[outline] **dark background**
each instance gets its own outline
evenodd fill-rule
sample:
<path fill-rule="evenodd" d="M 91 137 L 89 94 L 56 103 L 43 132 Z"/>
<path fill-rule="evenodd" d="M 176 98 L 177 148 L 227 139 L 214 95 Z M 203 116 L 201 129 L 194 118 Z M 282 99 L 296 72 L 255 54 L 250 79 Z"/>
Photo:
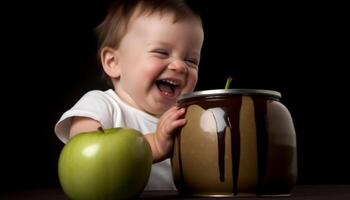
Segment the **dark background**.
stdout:
<path fill-rule="evenodd" d="M 256 88 L 276 90 L 282 93 L 282 101 L 289 109 L 293 117 L 297 136 L 298 152 L 299 184 L 331 184 L 350 183 L 349 145 L 349 100 L 347 96 L 349 83 L 348 68 L 349 47 L 346 43 L 346 27 L 350 24 L 345 19 L 344 5 L 317 3 L 272 2 L 266 3 L 237 3 L 229 1 L 219 1 L 200 0 L 191 2 L 202 12 L 205 31 L 205 38 L 199 75 L 200 78 L 196 90 L 224 88 L 226 76 L 233 76 L 233 88 Z M 29 1 L 6 3 L 1 7 L 2 29 L 2 67 L 2 116 L 0 176 L 1 191 L 9 191 L 45 187 L 59 187 L 57 172 L 57 161 L 63 145 L 53 132 L 54 125 L 64 111 L 68 109 L 88 90 L 106 88 L 100 80 L 100 70 L 96 65 L 96 42 L 93 32 L 94 27 L 102 20 L 108 1 L 73 1 L 64 0 L 41 2 Z"/>

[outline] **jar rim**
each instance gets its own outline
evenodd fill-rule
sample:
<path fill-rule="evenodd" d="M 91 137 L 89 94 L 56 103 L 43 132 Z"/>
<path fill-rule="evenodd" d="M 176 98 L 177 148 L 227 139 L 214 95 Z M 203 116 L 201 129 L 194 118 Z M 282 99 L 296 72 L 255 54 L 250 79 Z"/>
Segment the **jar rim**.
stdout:
<path fill-rule="evenodd" d="M 179 97 L 177 101 L 184 101 L 182 100 L 198 97 L 217 96 L 222 96 L 241 95 L 261 95 L 279 99 L 281 98 L 281 93 L 273 90 L 257 89 L 214 89 L 212 90 L 208 90 L 196 91 L 189 93 L 183 95 Z"/>

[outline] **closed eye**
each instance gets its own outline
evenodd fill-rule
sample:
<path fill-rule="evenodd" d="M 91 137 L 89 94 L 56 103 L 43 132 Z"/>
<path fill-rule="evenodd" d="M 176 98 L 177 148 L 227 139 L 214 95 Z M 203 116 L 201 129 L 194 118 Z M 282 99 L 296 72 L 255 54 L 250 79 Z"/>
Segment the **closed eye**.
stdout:
<path fill-rule="evenodd" d="M 197 65 L 198 63 L 199 62 L 195 59 L 187 59 L 186 62 L 190 62 L 189 63 Z"/>
<path fill-rule="evenodd" d="M 169 54 L 167 50 L 161 49 L 154 49 L 156 50 L 152 50 L 151 52 L 156 54 L 160 56 L 169 56 Z"/>
<path fill-rule="evenodd" d="M 198 59 L 192 58 L 187 58 L 189 59 L 184 60 L 191 65 L 192 66 L 193 66 L 197 67 L 199 63 Z"/>

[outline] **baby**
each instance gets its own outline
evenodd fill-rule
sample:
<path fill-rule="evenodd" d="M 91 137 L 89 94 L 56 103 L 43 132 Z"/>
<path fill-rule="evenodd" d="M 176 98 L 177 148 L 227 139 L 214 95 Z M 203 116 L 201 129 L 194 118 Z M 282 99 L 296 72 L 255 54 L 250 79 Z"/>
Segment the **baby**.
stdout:
<path fill-rule="evenodd" d="M 185 125 L 186 121 L 183 117 L 185 110 L 176 106 L 176 101 L 179 96 L 194 90 L 198 77 L 198 68 L 204 36 L 202 24 L 199 15 L 182 0 L 123 0 L 114 2 L 110 8 L 105 19 L 97 28 L 97 33 L 99 41 L 99 56 L 105 74 L 114 88 L 106 91 L 91 91 L 87 93 L 70 109 L 63 114 L 55 127 L 56 134 L 63 142 L 67 142 L 70 138 L 79 133 L 96 130 L 100 127 L 106 128 L 121 127 L 134 128 L 144 134 L 152 149 L 153 164 L 146 190 L 174 190 L 169 157 L 171 156 L 173 145 L 173 134 L 175 129 Z"/>

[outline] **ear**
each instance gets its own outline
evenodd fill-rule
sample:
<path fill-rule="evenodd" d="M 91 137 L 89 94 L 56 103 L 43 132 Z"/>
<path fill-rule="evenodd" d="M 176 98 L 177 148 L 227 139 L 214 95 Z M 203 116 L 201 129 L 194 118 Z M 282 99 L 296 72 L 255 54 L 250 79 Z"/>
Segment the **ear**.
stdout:
<path fill-rule="evenodd" d="M 118 51 L 115 49 L 108 47 L 104 47 L 101 52 L 101 60 L 103 68 L 105 72 L 109 77 L 114 78 L 119 78 L 121 72 L 118 60 L 119 58 Z"/>

